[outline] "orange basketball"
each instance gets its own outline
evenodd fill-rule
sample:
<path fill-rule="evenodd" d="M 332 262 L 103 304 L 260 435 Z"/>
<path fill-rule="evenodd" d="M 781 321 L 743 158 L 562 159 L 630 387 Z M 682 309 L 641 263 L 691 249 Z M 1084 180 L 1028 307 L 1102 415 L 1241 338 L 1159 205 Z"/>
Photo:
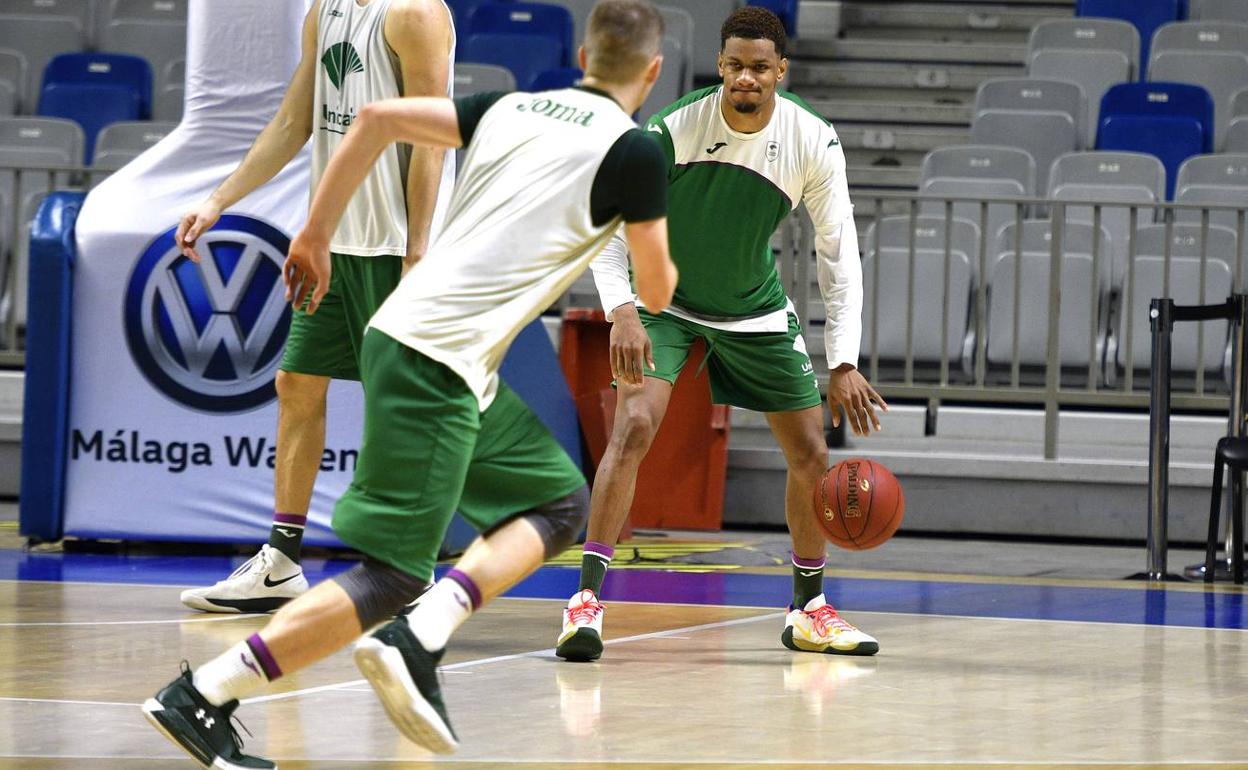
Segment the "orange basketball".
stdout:
<path fill-rule="evenodd" d="M 904 496 L 900 485 L 895 476 L 883 464 L 862 458 L 851 458 L 838 463 L 822 475 L 813 499 L 815 515 L 828 540 L 839 547 L 850 550 L 864 550 L 878 546 L 890 538 L 898 529 L 904 514 Z"/>

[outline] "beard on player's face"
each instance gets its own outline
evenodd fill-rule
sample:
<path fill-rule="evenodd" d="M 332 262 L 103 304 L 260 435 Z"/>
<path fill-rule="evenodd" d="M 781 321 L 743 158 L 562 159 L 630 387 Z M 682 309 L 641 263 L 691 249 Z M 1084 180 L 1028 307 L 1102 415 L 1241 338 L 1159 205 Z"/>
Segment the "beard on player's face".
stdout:
<path fill-rule="evenodd" d="M 759 104 L 747 102 L 733 102 L 731 106 L 737 113 L 744 114 L 752 114 L 758 111 Z"/>

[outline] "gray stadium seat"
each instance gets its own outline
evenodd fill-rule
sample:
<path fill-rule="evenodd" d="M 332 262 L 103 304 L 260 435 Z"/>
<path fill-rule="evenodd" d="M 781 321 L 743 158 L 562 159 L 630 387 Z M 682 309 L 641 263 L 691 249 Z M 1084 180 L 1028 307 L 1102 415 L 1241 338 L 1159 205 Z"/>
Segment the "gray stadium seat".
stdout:
<path fill-rule="evenodd" d="M 573 18 L 574 28 L 574 50 L 580 46 L 584 41 L 585 32 L 589 15 L 597 0 L 558 0 L 554 3 L 568 9 Z"/>
<path fill-rule="evenodd" d="M 1227 131 L 1224 146 L 1224 151 L 1232 153 L 1248 153 L 1248 117 L 1241 116 L 1233 120 Z"/>
<path fill-rule="evenodd" d="M 13 94 L 15 112 L 22 109 L 24 92 L 27 81 L 27 69 L 25 57 L 18 51 L 10 49 L 0 49 L 0 82 L 9 84 L 11 90 Z"/>
<path fill-rule="evenodd" d="M 112 21 L 102 30 L 99 48 L 103 51 L 135 55 L 145 58 L 151 66 L 153 73 L 160 75 L 178 59 L 185 59 L 187 40 L 185 22 L 167 21 L 153 21 L 124 18 Z M 149 3 L 158 3 L 164 0 L 148 0 Z"/>
<path fill-rule="evenodd" d="M 1029 57 L 1038 51 L 1051 49 L 1068 50 L 1119 51 L 1127 57 L 1134 78 L 1140 70 L 1139 62 L 1140 40 L 1136 27 L 1129 22 L 1113 19 L 1085 18 L 1054 19 L 1041 22 L 1033 28 L 1028 41 L 1028 51 Z"/>
<path fill-rule="evenodd" d="M 1035 162 L 1027 151 L 1011 147 L 966 145 L 940 148 L 927 153 L 922 164 L 919 191 L 925 195 L 959 197 L 1009 198 L 1032 197 L 1036 196 L 1035 179 Z M 953 217 L 968 220 L 986 227 L 990 243 L 1005 223 L 1014 221 L 1017 216 L 1016 206 L 1008 204 L 989 204 L 986 222 L 980 223 L 980 206 L 975 203 L 953 203 Z M 945 202 L 932 201 L 921 204 L 919 213 L 943 217 L 945 213 Z M 979 276 L 979 264 L 972 264 L 973 275 Z"/>
<path fill-rule="evenodd" d="M 96 20 L 96 32 L 97 40 L 102 40 L 106 29 L 113 22 L 118 20 L 141 21 L 152 21 L 168 23 L 186 23 L 188 11 L 188 0 L 96 0 L 99 4 Z"/>
<path fill-rule="evenodd" d="M 946 352 L 952 369 L 958 370 L 967 347 L 968 325 L 972 287 L 972 265 L 978 261 L 979 229 L 973 222 L 953 219 L 950 236 L 949 283 L 945 292 L 945 222 L 943 218 L 924 216 L 917 217 L 913 235 L 915 253 L 914 304 L 908 304 L 909 252 L 911 239 L 910 216 L 889 216 L 872 224 L 862 244 L 864 287 L 863 331 L 861 360 L 866 361 L 871 353 L 876 261 L 878 252 L 880 280 L 878 303 L 878 350 L 881 360 L 902 361 L 905 355 L 908 316 L 913 313 L 913 353 L 916 363 L 928 364 L 939 363 L 941 357 L 942 309 L 946 294 L 948 298 L 948 334 Z"/>
<path fill-rule="evenodd" d="M 1223 226 L 1211 225 L 1208 231 L 1208 241 L 1205 247 L 1207 260 L 1220 262 L 1233 272 L 1237 254 L 1236 245 L 1236 234 L 1234 230 Z M 1170 254 L 1172 258 L 1199 260 L 1201 255 L 1201 225 L 1192 223 L 1174 223 L 1171 227 L 1171 237 Z M 1137 255 L 1164 258 L 1165 250 L 1166 225 L 1159 223 L 1140 227 L 1137 231 L 1136 242 Z M 1220 297 L 1209 301 L 1220 301 Z"/>
<path fill-rule="evenodd" d="M 1232 100 L 1236 92 L 1248 85 L 1248 54 L 1217 52 L 1208 53 L 1170 50 L 1152 54 L 1149 70 L 1149 80 L 1188 83 L 1199 85 L 1208 90 L 1214 101 L 1215 134 L 1214 151 L 1223 149 L 1230 120 Z"/>
<path fill-rule="evenodd" d="M 724 19 L 737 8 L 747 4 L 742 0 L 665 0 L 664 4 L 682 9 L 689 13 L 694 21 L 693 38 L 693 46 L 689 55 L 695 77 L 717 78 L 717 56 L 720 49 L 720 28 Z"/>
<path fill-rule="evenodd" d="M 5 117 L 14 115 L 16 111 L 16 107 L 15 84 L 6 81 L 0 80 L 0 117 Z"/>
<path fill-rule="evenodd" d="M 679 43 L 675 38 L 665 35 L 662 44 L 662 51 L 664 58 L 664 66 L 654 87 L 639 111 L 640 117 L 644 120 L 681 97 L 684 93 L 683 82 L 683 75 L 679 66 L 667 67 L 667 61 L 679 62 L 683 56 Z"/>
<path fill-rule="evenodd" d="M 1081 129 L 1080 142 L 1083 147 L 1095 147 L 1100 102 L 1105 93 L 1111 86 L 1132 80 L 1132 67 L 1126 56 L 1119 51 L 1095 50 L 1044 49 L 1030 54 L 1028 62 L 1028 74 L 1032 77 L 1072 81 L 1081 86 L 1087 98 L 1085 116 Z"/>
<path fill-rule="evenodd" d="M 657 6 L 665 21 L 665 35 L 674 38 L 680 45 L 682 53 L 681 66 L 682 85 L 681 90 L 682 95 L 692 89 L 693 81 L 694 32 L 695 24 L 693 17 L 686 9 L 666 6 Z M 669 66 L 665 59 L 664 67 Z"/>
<path fill-rule="evenodd" d="M 998 78 L 986 81 L 980 86 L 977 94 L 971 132 L 971 143 L 1019 147 L 1028 151 L 1036 162 L 1038 189 L 1047 189 L 1050 164 L 1061 155 L 1081 148 L 1080 140 L 1086 107 L 1082 88 L 1076 84 L 1064 81 L 1029 78 Z"/>
<path fill-rule="evenodd" d="M 18 280 L 9 294 L 19 322 L 25 322 L 27 258 L 29 226 L 39 202 L 50 190 L 69 186 L 71 175 L 41 170 L 21 170 L 49 166 L 74 166 L 82 164 L 84 140 L 82 129 L 72 121 L 47 118 L 12 117 L 0 119 L 0 189 L 8 202 L 6 211 L 16 211 L 19 223 L 18 236 L 13 248 L 13 257 L 16 261 Z"/>
<path fill-rule="evenodd" d="M 1155 156 L 1139 153 L 1094 151 L 1064 155 L 1055 162 L 1049 188 L 1049 197 L 1068 202 L 1093 201 L 1120 203 L 1152 204 L 1164 199 L 1165 171 L 1160 161 Z M 1101 224 L 1108 229 L 1114 245 L 1113 282 L 1116 287 L 1121 285 L 1127 262 L 1130 231 L 1130 208 L 1126 206 L 1103 206 L 1101 210 Z M 1085 206 L 1067 206 L 1065 217 L 1067 222 L 1093 222 L 1094 208 Z M 1138 214 L 1137 225 L 1151 223 L 1155 217 L 1152 207 L 1141 207 Z"/>
<path fill-rule="evenodd" d="M 1156 30 L 1152 39 L 1150 59 L 1155 59 L 1158 54 L 1168 51 L 1189 51 L 1238 53 L 1248 55 L 1248 24 L 1240 24 L 1223 21 L 1183 21 L 1164 24 Z"/>
<path fill-rule="evenodd" d="M 176 123 L 137 121 L 114 123 L 101 130 L 97 137 L 92 168 L 108 172 L 116 171 L 157 143 L 176 128 Z M 99 174 L 91 173 L 92 188 L 106 177 L 107 173 Z"/>
<path fill-rule="evenodd" d="M 154 94 L 153 107 L 153 119 L 157 121 L 177 123 L 181 121 L 184 107 L 185 93 L 183 86 L 168 86 Z"/>
<path fill-rule="evenodd" d="M 1231 113 L 1232 117 L 1241 117 L 1248 116 L 1248 86 L 1236 92 L 1231 99 Z"/>
<path fill-rule="evenodd" d="M 1189 0 L 1189 19 L 1206 21 L 1211 20 L 1234 21 L 1248 24 L 1248 3 L 1243 0 Z"/>
<path fill-rule="evenodd" d="M 1194 156 L 1183 163 L 1179 170 L 1175 199 L 1177 203 L 1232 205 L 1240 207 L 1248 207 L 1248 154 L 1225 153 L 1212 155 Z M 1238 216 L 1234 211 L 1212 211 L 1209 218 L 1210 223 L 1236 228 Z M 1200 211 L 1181 210 L 1176 215 L 1177 221 L 1201 222 Z"/>
<path fill-rule="evenodd" d="M 37 100 L 43 71 L 50 59 L 57 54 L 83 50 L 86 43 L 86 31 L 76 19 L 50 16 L 14 16 L 0 15 L 0 48 L 16 50 L 22 54 L 26 63 L 26 81 L 20 96 L 24 111 L 31 111 Z"/>
<path fill-rule="evenodd" d="M 491 91 L 512 91 L 516 89 L 515 78 L 509 69 L 500 66 L 470 63 L 456 63 L 454 67 L 454 92 L 456 97 L 468 96 L 479 93 Z"/>
<path fill-rule="evenodd" d="M 168 63 L 161 72 L 154 73 L 156 78 L 153 86 L 155 90 L 160 90 L 167 87 L 184 87 L 186 75 L 186 59 L 177 59 Z"/>
<path fill-rule="evenodd" d="M 74 19 L 84 31 L 92 30 L 94 0 L 5 0 L 0 5 L 3 14 L 30 16 L 47 16 Z"/>
<path fill-rule="evenodd" d="M 1062 232 L 1061 303 L 1059 322 L 1059 358 L 1062 366 L 1086 369 L 1091 358 L 1099 371 L 1103 355 L 1109 311 L 1111 239 L 1107 230 L 1102 226 L 1098 254 L 1093 258 L 1093 226 L 1082 223 L 1067 223 Z M 1049 284 L 1052 254 L 1050 221 L 1030 220 L 1022 224 L 1022 271 L 1019 277 L 1019 325 L 1018 358 L 1023 366 L 1043 366 L 1047 360 L 1049 312 Z M 1018 262 L 1016 247 L 1017 225 L 1012 223 L 1003 228 L 997 240 L 996 255 L 989 277 L 988 338 L 987 352 L 989 365 L 1009 366 L 1014 358 L 1015 274 Z M 1092 303 L 1094 295 L 1098 304 L 1094 314 Z"/>
<path fill-rule="evenodd" d="M 1133 296 L 1124 299 L 1124 307 L 1119 316 L 1118 332 L 1111 360 L 1120 368 L 1127 366 L 1126 351 L 1127 317 L 1132 319 L 1132 357 L 1135 370 L 1147 370 L 1151 362 L 1151 335 L 1149 317 L 1150 299 L 1163 296 L 1164 264 L 1162 256 L 1142 254 L 1135 259 Z M 1170 295 L 1178 304 L 1191 305 L 1224 301 L 1232 291 L 1232 274 L 1226 263 L 1212 259 L 1206 264 L 1203 299 L 1200 294 L 1201 265 L 1199 259 L 1176 257 L 1170 263 Z M 1175 372 L 1194 372 L 1201 361 L 1207 374 L 1221 369 L 1226 356 L 1227 322 L 1219 321 L 1204 322 L 1204 346 L 1203 357 L 1198 354 L 1196 323 L 1176 324 L 1172 339 L 1172 365 Z"/>

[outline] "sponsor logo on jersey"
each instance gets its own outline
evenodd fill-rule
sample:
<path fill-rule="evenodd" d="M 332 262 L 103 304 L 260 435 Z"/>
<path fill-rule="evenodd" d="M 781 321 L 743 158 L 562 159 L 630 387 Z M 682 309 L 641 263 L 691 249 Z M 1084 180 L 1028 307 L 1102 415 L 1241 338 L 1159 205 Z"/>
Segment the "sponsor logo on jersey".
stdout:
<path fill-rule="evenodd" d="M 517 111 L 535 113 L 556 120 L 588 127 L 594 116 L 594 112 L 590 110 L 585 110 L 578 107 L 559 103 L 548 98 L 539 96 L 534 98 L 529 102 L 517 104 Z"/>
<path fill-rule="evenodd" d="M 713 146 L 706 149 L 707 153 L 712 155 L 722 148 L 727 146 L 727 142 L 717 142 Z"/>
<path fill-rule="evenodd" d="M 343 83 L 348 75 L 364 71 L 364 65 L 356 49 L 348 42 L 343 42 L 330 46 L 321 57 L 321 62 L 325 69 L 329 79 L 336 89 L 341 89 Z"/>

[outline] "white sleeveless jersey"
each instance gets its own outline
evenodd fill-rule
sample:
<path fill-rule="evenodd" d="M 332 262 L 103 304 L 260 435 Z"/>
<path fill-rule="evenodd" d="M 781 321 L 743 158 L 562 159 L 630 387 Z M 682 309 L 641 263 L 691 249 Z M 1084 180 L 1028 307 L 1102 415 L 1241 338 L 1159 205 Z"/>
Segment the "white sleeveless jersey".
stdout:
<path fill-rule="evenodd" d="M 370 326 L 445 365 L 464 379 L 485 410 L 496 395 L 499 365 L 517 333 L 562 295 L 617 230 L 620 217 L 598 227 L 591 222 L 590 199 L 595 177 L 604 158 L 617 139 L 636 125 L 611 98 L 575 88 L 549 92 L 508 94 L 487 110 L 471 138 L 445 225 L 426 257 L 413 267 L 372 319 Z"/>
<path fill-rule="evenodd" d="M 373 101 L 402 96 L 401 71 L 396 53 L 391 50 L 384 36 L 384 21 L 392 0 L 371 0 L 361 7 L 356 0 L 322 0 L 319 13 L 317 49 L 319 54 L 315 84 L 311 178 L 313 191 L 361 107 Z M 406 188 L 411 145 L 391 144 L 386 148 L 350 202 L 329 246 L 333 252 L 359 256 L 406 255 L 408 235 Z M 454 153 L 446 153 L 431 229 L 431 241 L 443 220 L 455 178 Z M 448 59 L 447 96 L 453 95 L 454 43 Z"/>

